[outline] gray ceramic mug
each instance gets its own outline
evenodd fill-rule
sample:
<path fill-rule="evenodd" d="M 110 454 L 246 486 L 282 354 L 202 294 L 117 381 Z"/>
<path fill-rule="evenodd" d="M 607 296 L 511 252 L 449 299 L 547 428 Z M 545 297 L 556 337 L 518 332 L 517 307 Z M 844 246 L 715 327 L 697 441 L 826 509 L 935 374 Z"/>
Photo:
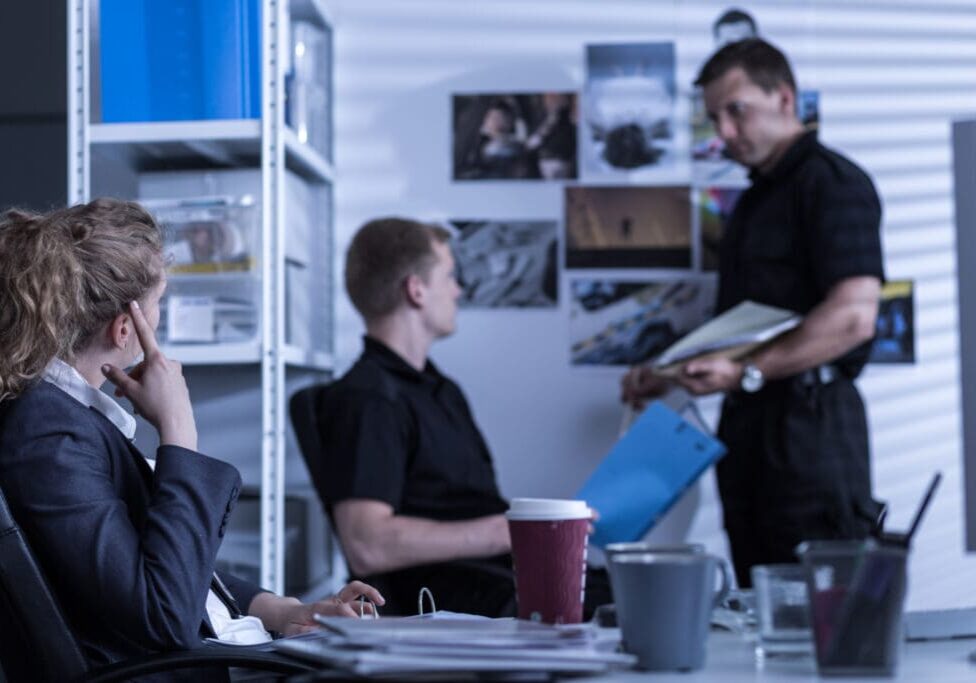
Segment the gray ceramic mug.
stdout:
<path fill-rule="evenodd" d="M 640 554 L 619 554 L 612 558 L 611 580 L 625 651 L 638 655 L 639 667 L 650 670 L 692 670 L 702 668 L 705 662 L 705 649 L 712 610 L 726 597 L 730 586 L 731 574 L 727 561 L 716 556 L 703 553 L 644 553 Z M 721 576 L 721 587 L 716 591 L 716 572 Z"/>
<path fill-rule="evenodd" d="M 667 544 L 658 544 L 641 541 L 635 542 L 620 542 L 607 544 L 603 549 L 605 554 L 608 571 L 612 565 L 613 558 L 619 555 L 627 554 L 664 553 L 668 554 L 681 553 L 704 553 L 706 549 L 703 543 L 690 542 Z"/>
<path fill-rule="evenodd" d="M 704 544 L 690 542 L 667 544 L 658 544 L 641 541 L 635 542 L 619 542 L 606 545 L 603 549 L 605 555 L 606 569 L 611 578 L 612 587 L 613 558 L 621 554 L 662 553 L 702 553 L 706 551 Z M 595 622 L 602 626 L 611 627 L 618 626 L 615 604 L 611 603 L 606 605 L 599 605 L 594 614 Z"/>

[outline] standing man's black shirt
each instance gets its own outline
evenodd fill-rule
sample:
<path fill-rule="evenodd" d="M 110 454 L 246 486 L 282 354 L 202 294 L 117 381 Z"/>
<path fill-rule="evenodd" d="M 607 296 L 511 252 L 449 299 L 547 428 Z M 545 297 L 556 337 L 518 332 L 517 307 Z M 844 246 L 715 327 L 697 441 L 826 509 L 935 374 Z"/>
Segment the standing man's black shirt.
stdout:
<path fill-rule="evenodd" d="M 755 394 L 731 391 L 724 400 L 718 434 L 729 452 L 715 467 L 725 523 L 739 586 L 751 586 L 750 571 L 754 565 L 796 561 L 795 546 L 803 540 L 862 538 L 878 509 L 872 498 L 868 430 L 863 402 L 852 380 L 865 364 L 870 346 L 868 342 L 829 362 L 842 371 L 835 377 L 812 372 L 771 381 Z M 869 276 L 883 279 L 880 234 L 881 205 L 869 176 L 850 161 L 819 144 L 814 131 L 802 134 L 769 173 L 751 173 L 752 185 L 742 194 L 723 235 L 720 260 L 718 313 L 747 299 L 805 314 L 825 300 L 830 289 L 846 277 Z"/>
<path fill-rule="evenodd" d="M 717 313 L 723 312 L 746 299 L 806 314 L 824 299 L 830 288 L 843 279 L 856 276 L 884 278 L 879 231 L 881 215 L 880 201 L 869 177 L 853 163 L 819 143 L 814 130 L 803 134 L 769 173 L 751 172 L 752 185 L 743 193 L 730 218 L 722 240 Z M 870 353 L 870 343 L 865 343 L 834 362 L 851 378 L 859 373 Z"/>

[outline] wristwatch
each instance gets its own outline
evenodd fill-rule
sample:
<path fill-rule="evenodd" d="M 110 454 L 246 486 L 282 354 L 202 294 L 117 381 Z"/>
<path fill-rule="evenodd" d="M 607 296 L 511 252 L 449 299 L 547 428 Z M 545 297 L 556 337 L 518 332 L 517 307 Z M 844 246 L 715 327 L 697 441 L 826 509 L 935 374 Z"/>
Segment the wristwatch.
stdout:
<path fill-rule="evenodd" d="M 740 387 L 744 392 L 751 393 L 755 393 L 762 389 L 765 383 L 765 379 L 760 369 L 751 363 L 744 364 L 742 376 L 740 382 Z"/>

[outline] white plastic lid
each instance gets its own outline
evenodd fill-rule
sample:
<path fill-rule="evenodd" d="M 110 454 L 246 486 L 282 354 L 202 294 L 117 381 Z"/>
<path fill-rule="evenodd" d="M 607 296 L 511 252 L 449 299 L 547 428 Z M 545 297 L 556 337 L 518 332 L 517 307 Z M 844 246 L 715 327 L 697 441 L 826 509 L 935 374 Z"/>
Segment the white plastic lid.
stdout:
<path fill-rule="evenodd" d="M 560 499 L 515 498 L 511 500 L 507 518 L 511 520 L 538 521 L 586 519 L 591 518 L 591 512 L 585 501 Z"/>

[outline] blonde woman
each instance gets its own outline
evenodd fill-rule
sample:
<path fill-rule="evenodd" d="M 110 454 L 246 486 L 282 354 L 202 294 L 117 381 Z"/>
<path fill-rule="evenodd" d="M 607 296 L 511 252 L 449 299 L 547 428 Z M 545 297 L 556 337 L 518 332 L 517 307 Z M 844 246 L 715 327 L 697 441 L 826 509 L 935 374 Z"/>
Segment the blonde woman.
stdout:
<path fill-rule="evenodd" d="M 310 605 L 266 592 L 246 582 L 214 572 L 215 558 L 240 486 L 240 476 L 233 466 L 197 452 L 197 430 L 180 364 L 165 357 L 153 337 L 166 284 L 160 232 L 152 217 L 136 203 L 100 198 L 92 202 L 40 215 L 10 210 L 0 220 L 0 484 L 92 666 L 150 653 L 195 647 L 206 637 L 249 643 L 269 639 L 269 632 L 293 634 L 314 627 L 313 613 L 355 616 L 350 603 L 362 594 L 381 605 L 384 599 L 371 587 L 355 581 L 330 598 Z M 153 459 L 144 458 L 134 445 L 135 419 L 99 388 L 108 379 L 158 431 L 160 444 Z M 142 353 L 145 358 L 128 373 L 124 372 Z"/>

